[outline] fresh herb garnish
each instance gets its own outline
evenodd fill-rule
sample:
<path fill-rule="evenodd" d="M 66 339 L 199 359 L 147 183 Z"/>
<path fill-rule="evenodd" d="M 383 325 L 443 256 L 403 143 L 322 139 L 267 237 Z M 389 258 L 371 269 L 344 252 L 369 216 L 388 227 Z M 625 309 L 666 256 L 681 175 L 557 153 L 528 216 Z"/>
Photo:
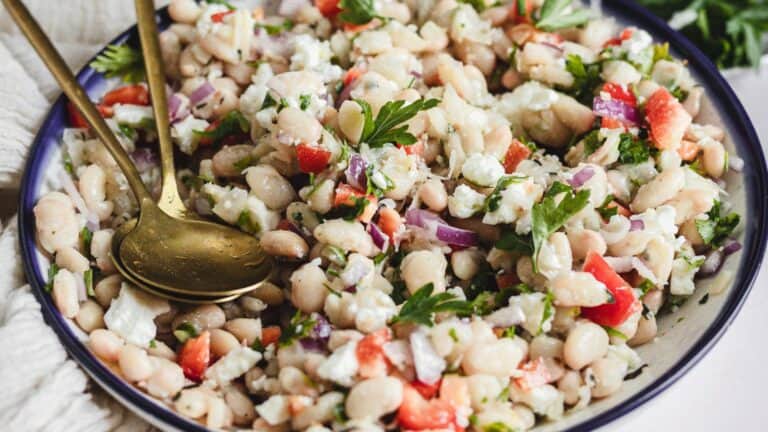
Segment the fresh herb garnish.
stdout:
<path fill-rule="evenodd" d="M 570 190 L 563 193 L 564 197 L 559 204 L 555 202 L 555 197 L 551 196 L 544 197 L 542 201 L 534 205 L 532 211 L 532 219 L 533 261 L 534 271 L 537 271 L 537 259 L 540 248 L 549 237 L 560 228 L 574 215 L 583 209 L 589 201 L 590 193 L 589 189 L 584 189 L 577 192 Z"/>
<path fill-rule="evenodd" d="M 344 220 L 348 221 L 352 221 L 359 217 L 359 216 L 363 214 L 366 208 L 370 203 L 370 202 L 366 196 L 356 197 L 357 196 L 352 196 L 349 198 L 353 201 L 353 205 L 343 205 L 339 207 L 342 211 L 341 216 Z"/>
<path fill-rule="evenodd" d="M 188 322 L 182 322 L 173 332 L 173 333 L 177 340 L 181 343 L 183 343 L 190 339 L 198 336 L 198 331 L 196 327 L 192 324 Z"/>
<path fill-rule="evenodd" d="M 515 432 L 515 429 L 512 429 L 511 427 L 500 421 L 497 421 L 484 426 L 482 430 L 485 432 Z M 508 387 L 507 390 L 508 392 Z"/>
<path fill-rule="evenodd" d="M 722 205 L 720 201 L 715 201 L 714 205 L 707 214 L 709 219 L 695 221 L 696 227 L 705 244 L 715 247 L 722 245 L 725 240 L 729 237 L 740 222 L 740 215 L 733 212 L 726 215 L 722 215 Z"/>
<path fill-rule="evenodd" d="M 649 292 L 655 289 L 656 289 L 656 285 L 650 280 L 646 278 L 645 278 L 637 288 L 641 291 L 641 294 L 639 298 L 641 299 Z"/>
<path fill-rule="evenodd" d="M 512 252 L 517 252 L 530 257 L 533 253 L 533 246 L 532 237 L 529 235 L 520 235 L 512 230 L 505 230 L 501 235 L 500 239 L 496 242 L 494 246 L 499 249 Z"/>
<path fill-rule="evenodd" d="M 387 143 L 396 143 L 400 145 L 410 145 L 416 142 L 417 138 L 407 131 L 408 127 L 403 124 L 416 115 L 419 111 L 431 109 L 440 104 L 438 99 L 420 99 L 407 105 L 405 100 L 391 101 L 385 103 L 374 120 L 371 107 L 368 103 L 362 100 L 354 99 L 362 109 L 364 116 L 364 124 L 360 141 L 366 143 L 371 147 L 380 147 Z"/>
<path fill-rule="evenodd" d="M 375 18 L 385 19 L 377 15 L 373 0 L 340 0 L 338 5 L 343 11 L 338 15 L 341 20 L 350 24 L 359 25 L 367 24 Z"/>
<path fill-rule="evenodd" d="M 143 81 L 145 76 L 145 72 L 142 55 L 140 51 L 129 46 L 125 45 L 108 45 L 103 53 L 96 57 L 96 59 L 89 64 L 96 72 L 104 73 L 106 78 L 119 77 L 125 82 L 132 83 L 137 83 Z"/>
<path fill-rule="evenodd" d="M 193 131 L 193 133 L 199 137 L 209 139 L 214 146 L 224 139 L 232 135 L 247 134 L 250 130 L 250 123 L 239 110 L 233 110 L 226 114 L 215 128 L 211 130 L 201 131 Z"/>
<path fill-rule="evenodd" d="M 238 217 L 236 224 L 240 229 L 246 232 L 251 233 L 257 233 L 261 231 L 259 224 L 253 221 L 250 214 L 249 210 L 243 210 Z"/>
<path fill-rule="evenodd" d="M 577 8 L 569 10 L 569 6 L 571 6 L 572 0 L 545 0 L 539 12 L 538 19 L 536 23 L 536 27 L 542 30 L 549 32 L 561 29 L 579 26 L 586 23 L 593 15 L 589 9 Z"/>
<path fill-rule="evenodd" d="M 294 25 L 293 21 L 286 19 L 281 24 L 277 24 L 257 23 L 253 26 L 257 29 L 264 29 L 268 35 L 272 36 L 280 34 L 284 31 L 288 31 L 292 29 Z"/>
<path fill-rule="evenodd" d="M 88 227 L 83 227 L 80 232 L 79 237 L 80 241 L 81 249 L 86 257 L 90 259 L 91 257 L 91 246 L 93 234 Z"/>
<path fill-rule="evenodd" d="M 519 183 L 525 181 L 527 177 L 521 176 L 502 176 L 497 182 L 497 184 L 491 194 L 486 199 L 484 205 L 484 212 L 493 212 L 499 209 L 502 197 L 501 194 L 510 184 Z"/>
<path fill-rule="evenodd" d="M 291 318 L 289 326 L 281 334 L 279 338 L 279 346 L 283 347 L 291 345 L 295 341 L 307 337 L 316 324 L 316 321 L 309 315 L 303 315 L 298 309 L 292 318 Z"/>
<path fill-rule="evenodd" d="M 136 136 L 136 130 L 130 126 L 125 124 L 118 124 L 118 129 L 120 134 L 127 138 L 133 140 Z"/>
<path fill-rule="evenodd" d="M 434 288 L 433 283 L 428 283 L 420 288 L 409 297 L 402 306 L 399 314 L 392 319 L 391 324 L 406 322 L 424 325 L 430 327 L 434 325 L 434 314 L 441 312 L 453 312 L 459 314 L 471 314 L 472 310 L 471 305 L 467 302 L 459 299 L 454 295 L 448 292 L 444 292 L 432 295 Z"/>
<path fill-rule="evenodd" d="M 618 214 L 618 206 L 612 203 L 616 198 L 611 194 L 609 194 L 600 206 L 594 209 L 599 213 L 603 219 L 608 220 L 614 215 Z"/>
<path fill-rule="evenodd" d="M 62 153 L 62 160 L 64 167 L 65 171 L 71 176 L 75 176 L 75 171 L 73 163 L 71 157 L 68 152 L 64 151 Z"/>
<path fill-rule="evenodd" d="M 651 155 L 651 151 L 647 141 L 640 139 L 638 139 L 630 133 L 622 133 L 620 136 L 620 140 L 618 148 L 620 156 L 619 157 L 619 162 L 623 164 L 639 164 L 647 161 Z"/>
<path fill-rule="evenodd" d="M 571 54 L 566 57 L 566 69 L 574 78 L 574 83 L 569 93 L 581 102 L 590 106 L 595 93 L 595 89 L 602 84 L 601 71 L 601 67 L 600 63 L 593 63 L 585 64 L 579 55 Z"/>
<path fill-rule="evenodd" d="M 311 95 L 307 94 L 303 94 L 299 96 L 300 104 L 300 108 L 301 110 L 305 110 L 310 107 L 311 101 Z"/>
<path fill-rule="evenodd" d="M 149 348 L 153 349 L 156 348 L 157 348 L 157 341 L 155 339 L 151 339 L 149 343 Z"/>
<path fill-rule="evenodd" d="M 252 349 L 263 354 L 265 352 L 265 348 L 260 338 L 256 338 L 251 346 L 251 350 Z"/>
<path fill-rule="evenodd" d="M 48 275 L 47 281 L 43 289 L 48 293 L 52 292 L 53 287 L 54 279 L 56 275 L 60 269 L 58 265 L 54 262 L 52 262 L 48 270 Z"/>
<path fill-rule="evenodd" d="M 471 6 L 479 13 L 483 12 L 486 8 L 486 5 L 484 0 L 458 0 L 459 3 L 463 3 L 467 4 Z"/>
<path fill-rule="evenodd" d="M 453 342 L 458 343 L 459 341 L 460 340 L 458 336 L 455 328 L 450 328 L 449 331 L 449 335 Z"/>
<path fill-rule="evenodd" d="M 548 320 L 554 316 L 555 310 L 553 304 L 554 296 L 551 292 L 547 292 L 547 293 L 542 301 L 544 302 L 544 309 L 542 314 L 542 318 L 539 325 L 538 333 L 540 334 L 544 331 L 543 327 Z"/>
<path fill-rule="evenodd" d="M 84 272 L 83 275 L 87 295 L 92 297 L 96 295 L 95 294 L 93 280 L 94 272 L 90 268 Z"/>
<path fill-rule="evenodd" d="M 241 172 L 251 166 L 253 165 L 254 159 L 253 157 L 249 155 L 233 163 L 234 168 L 239 172 Z"/>
<path fill-rule="evenodd" d="M 596 129 L 590 132 L 583 138 L 584 146 L 584 156 L 588 156 L 592 154 L 599 149 L 603 145 L 603 141 L 600 137 L 599 130 Z"/>
<path fill-rule="evenodd" d="M 699 305 L 703 305 L 707 303 L 709 299 L 709 293 L 706 293 L 699 301 Z"/>
<path fill-rule="evenodd" d="M 516 337 L 516 328 L 517 327 L 513 326 L 505 329 L 502 333 L 502 338 L 510 338 L 512 339 Z"/>
<path fill-rule="evenodd" d="M 614 328 L 607 326 L 603 326 L 603 328 L 609 336 L 610 337 L 616 337 L 621 339 L 625 341 L 629 339 L 625 334 L 621 332 Z"/>

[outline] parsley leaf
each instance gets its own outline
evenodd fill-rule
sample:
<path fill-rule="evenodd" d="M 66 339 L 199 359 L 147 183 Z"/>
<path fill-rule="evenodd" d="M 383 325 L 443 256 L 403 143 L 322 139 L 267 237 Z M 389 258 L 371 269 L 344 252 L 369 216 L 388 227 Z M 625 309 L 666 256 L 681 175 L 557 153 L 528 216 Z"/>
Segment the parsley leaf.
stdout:
<path fill-rule="evenodd" d="M 87 295 L 92 297 L 96 295 L 95 294 L 93 280 L 94 272 L 90 268 L 84 272 L 83 275 Z"/>
<path fill-rule="evenodd" d="M 360 197 L 350 197 L 353 201 L 353 205 L 349 206 L 345 205 L 340 206 L 345 210 L 341 217 L 347 221 L 353 221 L 364 212 L 366 208 L 370 203 L 369 199 L 365 195 Z"/>
<path fill-rule="evenodd" d="M 458 0 L 459 3 L 463 3 L 468 4 L 471 6 L 479 13 L 483 12 L 486 8 L 486 5 L 484 0 Z"/>
<path fill-rule="evenodd" d="M 410 145 L 416 142 L 417 138 L 407 131 L 408 127 L 403 124 L 416 115 L 419 111 L 431 109 L 440 104 L 438 99 L 420 99 L 405 106 L 406 101 L 401 100 L 384 103 L 374 121 L 370 105 L 362 100 L 354 99 L 362 109 L 364 116 L 364 124 L 360 141 L 366 143 L 373 148 L 382 146 L 386 143 L 396 143 L 402 145 Z"/>
<path fill-rule="evenodd" d="M 420 288 L 409 297 L 402 306 L 399 314 L 392 319 L 391 324 L 406 322 L 424 325 L 430 327 L 434 325 L 434 314 L 441 312 L 453 312 L 459 314 L 472 314 L 472 308 L 470 303 L 462 300 L 458 300 L 456 296 L 447 292 L 438 293 L 433 296 L 432 293 L 434 288 L 432 283 L 428 283 Z"/>
<path fill-rule="evenodd" d="M 300 104 L 300 108 L 302 111 L 308 109 L 311 103 L 311 95 L 307 94 L 303 94 L 299 96 Z"/>
<path fill-rule="evenodd" d="M 611 194 L 609 194 L 600 206 L 595 209 L 600 214 L 603 219 L 608 220 L 613 216 L 618 214 L 618 205 L 611 205 L 616 198 Z"/>
<path fill-rule="evenodd" d="M 543 327 L 548 320 L 554 316 L 555 310 L 553 304 L 554 296 L 551 292 L 547 292 L 543 300 L 544 304 L 544 309 L 542 314 L 542 318 L 540 323 L 538 332 L 540 335 L 543 331 Z"/>
<path fill-rule="evenodd" d="M 280 348 L 291 345 L 295 341 L 307 337 L 316 324 L 316 321 L 309 315 L 303 315 L 298 309 L 292 318 L 291 318 L 289 326 L 282 332 L 278 340 Z"/>
<path fill-rule="evenodd" d="M 530 257 L 533 253 L 533 245 L 531 235 L 522 236 L 511 230 L 506 230 L 501 235 L 500 239 L 493 245 L 498 249 L 513 252 L 517 252 Z"/>
<path fill-rule="evenodd" d="M 715 201 L 714 205 L 708 213 L 708 219 L 695 221 L 696 227 L 705 244 L 715 247 L 722 245 L 725 240 L 730 236 L 733 231 L 738 225 L 740 221 L 740 215 L 733 212 L 726 215 L 722 215 L 722 205 L 720 201 Z"/>
<path fill-rule="evenodd" d="M 140 51 L 129 46 L 125 45 L 108 45 L 103 53 L 96 57 L 96 59 L 89 64 L 96 72 L 104 73 L 106 78 L 119 77 L 125 82 L 130 83 L 137 83 L 143 81 L 145 76 L 145 72 L 142 55 Z"/>
<path fill-rule="evenodd" d="M 625 341 L 629 339 L 625 334 L 614 328 L 607 326 L 603 326 L 603 328 L 609 336 L 610 337 L 616 337 Z"/>
<path fill-rule="evenodd" d="M 340 0 L 338 4 L 342 11 L 338 16 L 343 21 L 351 24 L 358 25 L 366 24 L 376 18 L 381 18 L 376 12 L 373 0 Z"/>
<path fill-rule="evenodd" d="M 598 129 L 590 131 L 583 139 L 584 145 L 584 156 L 588 156 L 595 152 L 602 146 L 603 142 L 600 137 Z"/>
<path fill-rule="evenodd" d="M 47 273 L 48 278 L 46 283 L 44 287 L 44 290 L 49 293 L 52 292 L 54 279 L 59 270 L 59 266 L 52 262 L 48 270 L 48 275 Z"/>
<path fill-rule="evenodd" d="M 250 131 L 250 123 L 239 110 L 233 110 L 226 114 L 215 128 L 211 130 L 201 131 L 193 131 L 193 133 L 199 137 L 209 139 L 214 146 L 224 139 L 232 135 L 245 134 Z"/>
<path fill-rule="evenodd" d="M 574 83 L 569 93 L 584 104 L 591 106 L 596 88 L 602 84 L 601 71 L 601 67 L 600 63 L 593 63 L 585 64 L 579 55 L 571 54 L 566 57 L 566 69 L 574 78 Z"/>
<path fill-rule="evenodd" d="M 64 167 L 65 171 L 71 176 L 75 176 L 75 171 L 73 163 L 71 157 L 67 151 L 62 151 L 62 160 Z"/>
<path fill-rule="evenodd" d="M 533 264 L 535 272 L 537 270 L 537 259 L 541 246 L 546 242 L 550 235 L 562 227 L 567 221 L 571 217 L 580 211 L 587 205 L 590 195 L 590 191 L 585 189 L 575 193 L 571 190 L 565 192 L 562 200 L 557 204 L 554 196 L 545 196 L 541 202 L 534 205 L 532 211 Z"/>
<path fill-rule="evenodd" d="M 236 224 L 240 229 L 246 232 L 251 233 L 257 233 L 261 231 L 261 228 L 258 223 L 254 222 L 248 210 L 243 210 L 238 217 Z"/>
<path fill-rule="evenodd" d="M 182 322 L 173 332 L 173 333 L 177 340 L 181 343 L 183 343 L 190 339 L 198 336 L 199 332 L 197 328 L 192 324 L 188 322 Z"/>
<path fill-rule="evenodd" d="M 87 227 L 83 227 L 79 235 L 81 249 L 86 258 L 91 258 L 91 253 L 90 253 L 93 234 Z"/>
<path fill-rule="evenodd" d="M 568 11 L 569 6 L 571 6 L 572 0 L 545 0 L 540 10 L 538 20 L 536 23 L 536 27 L 542 30 L 549 32 L 561 29 L 579 26 L 586 23 L 593 15 L 589 9 L 578 8 Z"/>
<path fill-rule="evenodd" d="M 282 24 L 277 24 L 257 23 L 253 25 L 257 29 L 264 29 L 268 35 L 272 36 L 280 34 L 284 31 L 288 31 L 292 29 L 294 25 L 293 20 L 285 19 Z"/>
<path fill-rule="evenodd" d="M 645 140 L 637 139 L 630 133 L 622 133 L 620 136 L 620 140 L 618 148 L 620 154 L 619 158 L 619 162 L 623 164 L 639 164 L 647 161 L 651 154 L 650 147 Z"/>

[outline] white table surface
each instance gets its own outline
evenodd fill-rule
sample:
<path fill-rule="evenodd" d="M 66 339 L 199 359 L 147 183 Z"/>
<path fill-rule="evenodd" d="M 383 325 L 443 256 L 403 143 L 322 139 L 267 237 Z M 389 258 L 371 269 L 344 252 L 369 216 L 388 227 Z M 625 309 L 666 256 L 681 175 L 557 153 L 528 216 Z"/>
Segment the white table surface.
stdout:
<path fill-rule="evenodd" d="M 768 356 L 768 345 L 765 340 L 768 329 L 768 259 L 764 259 L 760 273 L 744 306 L 729 329 L 707 356 L 673 386 L 635 412 L 602 429 L 635 432 L 664 431 L 694 431 L 698 432 L 721 431 L 746 432 L 768 430 L 768 408 L 765 397 L 768 384 L 768 368 L 765 361 Z M 764 149 L 768 150 L 768 64 L 764 64 L 763 71 L 759 74 L 751 70 L 730 71 L 727 76 L 747 109 L 758 132 Z"/>

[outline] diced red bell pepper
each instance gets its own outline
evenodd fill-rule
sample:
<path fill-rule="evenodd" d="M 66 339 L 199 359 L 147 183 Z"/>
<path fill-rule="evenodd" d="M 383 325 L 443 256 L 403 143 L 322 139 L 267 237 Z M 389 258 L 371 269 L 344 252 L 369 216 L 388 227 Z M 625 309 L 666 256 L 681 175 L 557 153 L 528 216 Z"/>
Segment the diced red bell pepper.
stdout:
<path fill-rule="evenodd" d="M 117 88 L 106 93 L 102 99 L 102 104 L 106 106 L 111 106 L 116 104 L 149 105 L 150 101 L 149 93 L 146 87 L 137 83 L 136 85 L 129 85 Z"/>
<path fill-rule="evenodd" d="M 281 334 L 281 329 L 277 326 L 267 326 L 262 329 L 262 333 L 261 340 L 262 346 L 266 347 L 272 344 L 277 343 Z"/>
<path fill-rule="evenodd" d="M 397 421 L 400 427 L 405 430 L 444 430 L 463 431 L 463 428 L 456 425 L 456 415 L 454 407 L 447 401 L 439 399 L 425 400 L 419 392 L 410 385 L 406 384 L 403 390 L 403 399 L 397 413 Z"/>
<path fill-rule="evenodd" d="M 178 362 L 182 369 L 185 376 L 191 380 L 199 382 L 203 376 L 210 363 L 211 356 L 210 351 L 210 333 L 205 331 L 195 338 L 189 339 L 186 341 L 178 355 Z"/>
<path fill-rule="evenodd" d="M 361 214 L 357 216 L 357 220 L 364 222 L 370 222 L 376 212 L 378 200 L 374 195 L 368 195 L 349 185 L 342 182 L 336 189 L 334 199 L 334 207 L 344 206 L 348 206 L 352 207 L 356 205 L 356 201 L 360 199 L 364 199 L 368 201 L 365 206 Z"/>
<path fill-rule="evenodd" d="M 583 271 L 591 273 L 596 279 L 606 285 L 613 298 L 613 302 L 593 307 L 585 307 L 580 310 L 582 316 L 602 326 L 618 327 L 630 316 L 641 308 L 640 303 L 630 285 L 595 251 L 589 251 L 584 263 Z"/>
<path fill-rule="evenodd" d="M 335 17 L 341 10 L 339 6 L 339 0 L 315 0 L 315 5 L 322 15 L 329 18 Z"/>
<path fill-rule="evenodd" d="M 388 370 L 388 363 L 383 350 L 383 345 L 391 340 L 391 334 L 389 328 L 385 327 L 367 335 L 359 341 L 356 350 L 356 355 L 359 365 L 358 374 L 364 378 L 368 378 L 386 375 Z"/>
<path fill-rule="evenodd" d="M 424 144 L 422 140 L 417 140 L 414 144 L 408 145 L 398 145 L 398 147 L 402 148 L 407 155 L 415 155 L 419 156 L 423 155 L 424 151 Z"/>
<path fill-rule="evenodd" d="M 364 70 L 360 67 L 353 67 L 348 69 L 343 78 L 343 83 L 345 87 L 346 87 L 353 83 L 358 77 L 364 73 Z"/>
<path fill-rule="evenodd" d="M 84 117 L 76 107 L 69 101 L 66 106 L 67 110 L 69 125 L 74 128 L 89 128 L 89 124 Z"/>
<path fill-rule="evenodd" d="M 319 146 L 305 144 L 301 143 L 296 147 L 297 159 L 300 171 L 307 173 L 312 173 L 316 174 L 322 172 L 327 166 L 331 157 L 331 152 Z"/>
<path fill-rule="evenodd" d="M 417 380 L 413 380 L 410 384 L 423 398 L 427 399 L 431 399 L 436 396 L 440 388 L 442 380 L 438 380 L 438 381 L 432 384 L 428 384 Z"/>
<path fill-rule="evenodd" d="M 631 38 L 634 33 L 634 29 L 630 28 L 625 28 L 622 32 L 619 37 L 613 38 L 607 41 L 604 45 L 605 47 L 610 46 L 619 46 L 622 42 Z"/>
<path fill-rule="evenodd" d="M 386 207 L 382 207 L 379 211 L 378 225 L 382 232 L 384 232 L 390 239 L 390 241 L 394 242 L 396 234 L 401 230 L 400 226 L 403 226 L 402 218 L 396 210 Z"/>
<path fill-rule="evenodd" d="M 503 163 L 506 173 L 513 173 L 516 169 L 520 162 L 528 158 L 531 154 L 531 151 L 525 144 L 514 138 L 505 155 Z"/>
<path fill-rule="evenodd" d="M 217 13 L 211 15 L 211 21 L 215 23 L 219 23 L 223 22 L 224 17 L 233 13 L 234 13 L 234 10 L 227 10 L 229 11 L 225 11 Z"/>
<path fill-rule="evenodd" d="M 624 123 L 614 118 L 606 117 L 602 117 L 601 120 L 601 128 L 612 129 L 619 129 L 621 128 L 626 129 L 626 127 Z"/>
<path fill-rule="evenodd" d="M 692 121 L 690 114 L 686 111 L 680 102 L 665 88 L 661 87 L 651 95 L 646 104 L 646 118 L 650 127 L 650 134 L 655 147 L 661 150 L 678 147 Z"/>
<path fill-rule="evenodd" d="M 602 91 L 609 94 L 612 99 L 621 101 L 632 107 L 637 107 L 637 99 L 634 93 L 629 89 L 625 88 L 619 84 L 613 83 L 605 83 L 602 88 Z"/>
<path fill-rule="evenodd" d="M 533 2 L 528 0 L 524 0 L 524 7 L 525 13 L 520 15 L 519 4 L 519 0 L 513 0 L 509 6 L 508 19 L 516 24 L 531 23 L 532 21 L 531 16 L 533 9 Z"/>

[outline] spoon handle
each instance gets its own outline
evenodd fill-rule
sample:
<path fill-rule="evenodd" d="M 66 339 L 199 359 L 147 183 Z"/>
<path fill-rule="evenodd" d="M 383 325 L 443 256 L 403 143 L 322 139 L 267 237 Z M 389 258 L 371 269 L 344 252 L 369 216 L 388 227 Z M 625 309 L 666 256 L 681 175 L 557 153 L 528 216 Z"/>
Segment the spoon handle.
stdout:
<path fill-rule="evenodd" d="M 11 17 L 31 44 L 61 87 L 63 91 L 76 108 L 81 112 L 97 136 L 106 147 L 124 174 L 138 202 L 152 199 L 129 156 L 101 116 L 99 112 L 60 55 L 30 13 L 20 0 L 2 0 Z"/>
<path fill-rule="evenodd" d="M 183 217 L 187 211 L 180 197 L 176 180 L 168 110 L 165 74 L 159 44 L 154 4 L 154 0 L 136 0 L 135 4 L 139 34 L 148 84 L 150 91 L 160 151 L 162 178 L 161 196 L 157 206 L 167 214 L 178 217 Z"/>

